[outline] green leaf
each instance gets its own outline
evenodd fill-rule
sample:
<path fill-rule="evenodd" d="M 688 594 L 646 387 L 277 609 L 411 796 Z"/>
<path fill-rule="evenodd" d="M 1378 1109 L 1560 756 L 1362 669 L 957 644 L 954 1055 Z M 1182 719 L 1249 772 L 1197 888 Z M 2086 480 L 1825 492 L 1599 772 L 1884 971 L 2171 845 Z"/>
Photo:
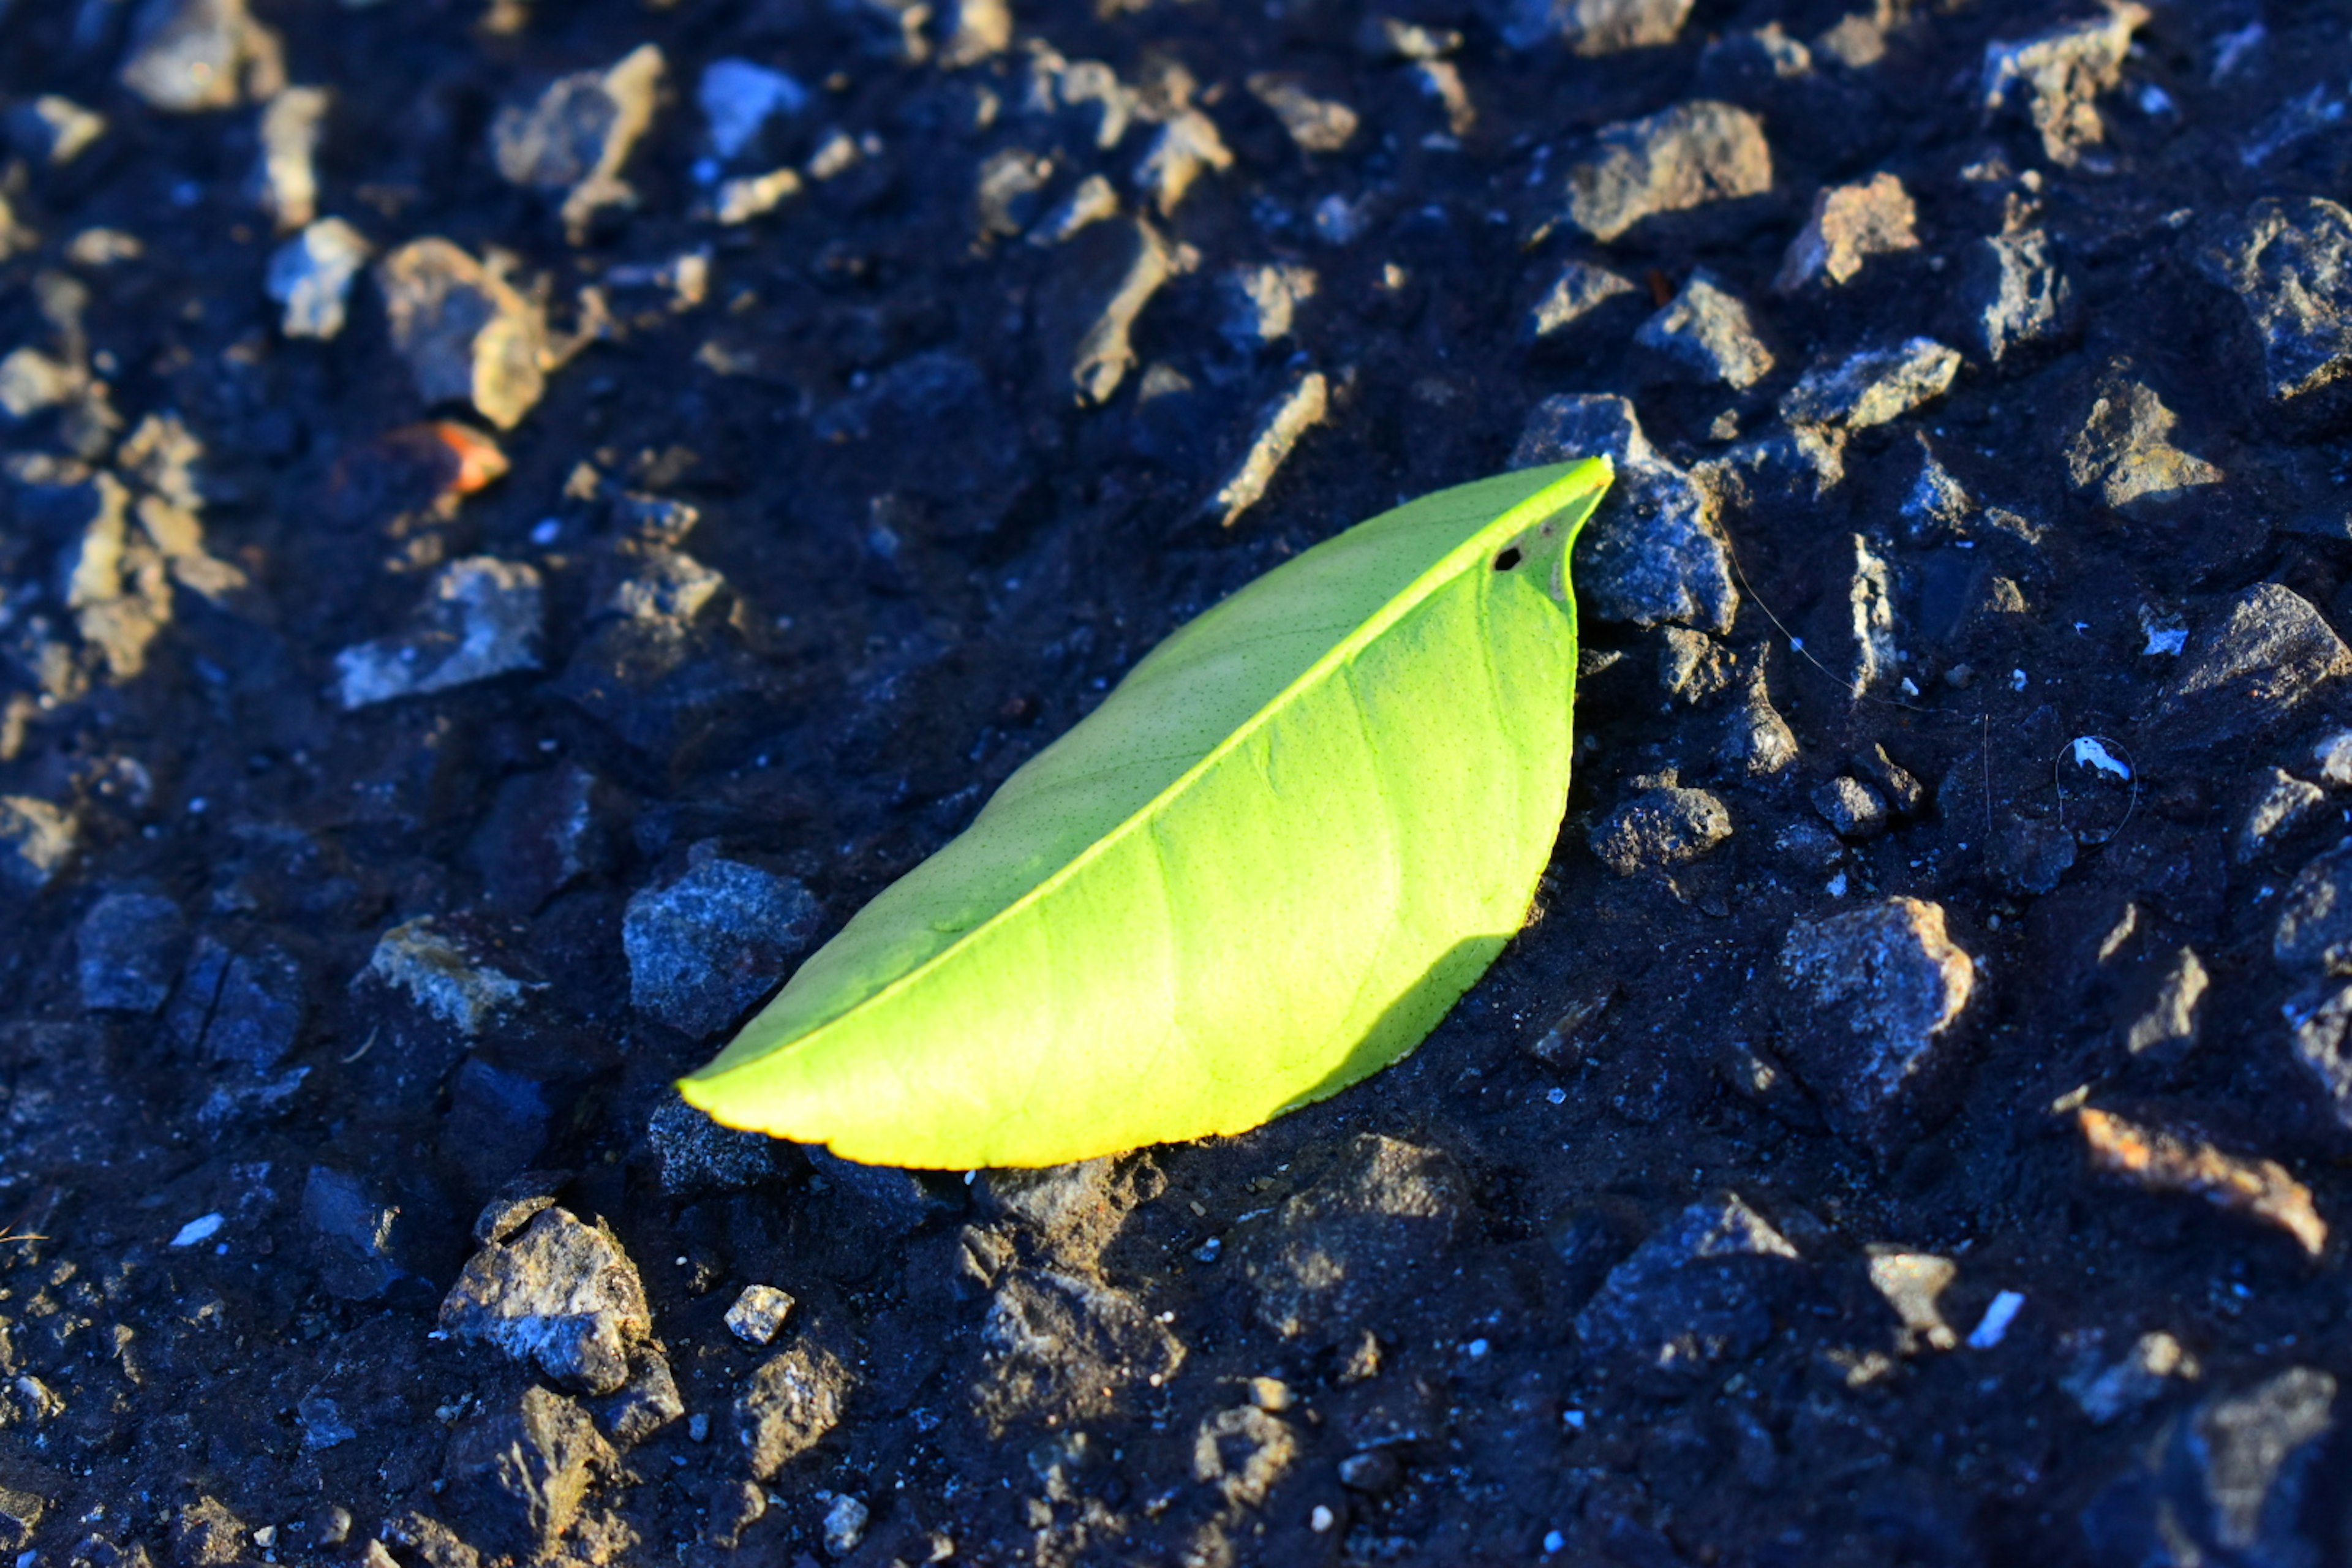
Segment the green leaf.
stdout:
<path fill-rule="evenodd" d="M 681 1092 L 722 1123 L 828 1146 L 854 1161 L 936 1168 L 1051 1164 L 1160 1142 L 1243 1131 L 1361 1079 L 1416 1047 L 1522 924 L 1559 830 L 1570 776 L 1577 619 L 1566 576 L 1570 544 L 1612 477 L 1606 459 L 1518 471 L 1436 493 L 1363 522 L 1275 569 L 1167 638 L 1085 720 L 1007 779 L 969 828 L 862 910 Z"/>

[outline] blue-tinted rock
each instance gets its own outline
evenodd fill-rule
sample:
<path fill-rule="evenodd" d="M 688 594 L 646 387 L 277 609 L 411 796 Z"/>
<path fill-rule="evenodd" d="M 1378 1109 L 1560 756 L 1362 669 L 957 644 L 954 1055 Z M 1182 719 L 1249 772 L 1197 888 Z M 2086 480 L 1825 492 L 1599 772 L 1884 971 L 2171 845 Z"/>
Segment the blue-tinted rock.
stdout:
<path fill-rule="evenodd" d="M 2096 1497 L 2081 1517 L 2092 1561 L 2105 1568 L 2317 1568 L 2335 1562 L 2342 1513 L 2339 1461 L 2329 1456 L 2336 1436 L 2336 1379 L 2322 1370 L 2296 1366 L 2243 1392 L 2211 1396 L 2193 1411 L 2167 1422 L 2137 1462 Z"/>
<path fill-rule="evenodd" d="M 78 933 L 78 973 L 81 1003 L 85 1008 L 152 1015 L 168 997 L 186 948 L 185 926 L 177 904 L 157 893 L 121 892 L 99 899 L 84 918 Z"/>
<path fill-rule="evenodd" d="M 249 953 L 236 952 L 210 936 L 199 940 L 164 1019 L 167 1031 L 182 1048 L 199 1060 L 261 1072 L 278 1065 L 297 1043 L 307 1014 L 306 986 L 300 964 L 279 949 L 265 945 Z"/>
<path fill-rule="evenodd" d="M 310 1167 L 301 1200 L 301 1216 L 311 1233 L 322 1283 L 330 1292 L 344 1300 L 362 1301 L 394 1297 L 404 1300 L 423 1294 L 429 1300 L 429 1287 L 419 1271 L 415 1245 L 415 1221 L 404 1219 L 403 1205 L 386 1201 L 369 1184 L 351 1173 L 324 1166 Z"/>
<path fill-rule="evenodd" d="M 1717 1363 L 1745 1358 L 1759 1350 L 1774 1331 L 1776 1311 L 1788 1300 L 1801 1276 L 1797 1249 L 1737 1194 L 1725 1194 L 1694 1204 L 1614 1268 L 1577 1320 L 1577 1332 L 1590 1352 L 1610 1363 L 1676 1381 L 1701 1374 Z"/>
<path fill-rule="evenodd" d="M 798 880 L 714 855 L 667 887 L 645 889 L 630 899 L 624 921 L 624 945 L 630 969 L 632 1002 L 638 1010 L 689 1035 L 703 1036 L 728 1026 L 782 981 L 789 961 L 807 947 L 823 915 L 816 901 Z"/>

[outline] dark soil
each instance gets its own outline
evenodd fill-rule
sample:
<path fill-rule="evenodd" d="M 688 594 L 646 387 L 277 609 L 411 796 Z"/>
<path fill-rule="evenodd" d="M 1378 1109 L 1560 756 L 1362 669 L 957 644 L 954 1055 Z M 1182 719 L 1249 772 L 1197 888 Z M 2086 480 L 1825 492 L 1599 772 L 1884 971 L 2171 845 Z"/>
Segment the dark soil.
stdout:
<path fill-rule="evenodd" d="M 0 1547 L 34 1564 L 612 1563 L 2263 1563 L 2352 1562 L 2336 1383 L 2352 1373 L 2338 1221 L 2352 1211 L 2336 847 L 2348 810 L 2352 530 L 2346 257 L 2312 239 L 2293 321 L 2218 259 L 2261 226 L 2255 201 L 2341 194 L 2352 46 L 2336 6 L 2252 0 L 2155 5 L 2115 72 L 2079 62 L 1987 108 L 1988 48 L 2105 13 L 1990 0 L 1626 5 L 1671 41 L 1580 56 L 1560 34 L 1611 7 L 1407 1 L 1426 48 L 1330 0 L 1017 0 L 1005 42 L 982 4 L 897 11 L 884 0 L 256 0 L 292 84 L 327 88 L 315 202 L 386 251 L 436 235 L 504 270 L 546 386 L 499 428 L 495 393 L 432 384 L 363 272 L 339 336 L 288 337 L 264 279 L 281 237 L 255 195 L 268 60 L 198 112 L 154 108 L 122 75 L 158 16 L 219 37 L 242 13 L 215 0 L 0 0 L 2 353 L 0 446 Z M 1188 616 L 1351 521 L 1506 466 L 1544 398 L 1621 393 L 1738 563 L 1736 609 L 1588 623 L 1578 780 L 1535 922 L 1413 1058 L 1258 1132 L 1032 1177 L 882 1172 L 709 1132 L 669 1095 L 803 951 L 965 825 L 992 789 Z M 1600 244 L 1570 222 L 1567 176 L 1608 126 L 1703 99 L 1751 110 L 1769 142 L 1769 189 L 1653 216 Z M 503 110 L 650 42 L 667 84 L 607 206 L 509 183 L 490 150 Z M 772 213 L 720 224 L 698 86 L 729 56 L 783 68 L 808 90 L 716 174 L 802 173 Z M 1818 191 L 1889 173 L 1915 203 L 1916 245 L 1867 255 L 1848 281 L 1774 285 Z M 1961 352 L 1949 388 L 1850 433 L 1784 399 L 1806 372 L 1919 336 Z M 1635 334 L 1703 267 L 1772 363 L 1747 387 Z M 1228 527 L 1233 476 L 1274 403 L 1318 373 L 1328 405 Z M 2000 303 L 1993 238 L 2029 234 L 2070 299 L 2040 318 Z M 1571 258 L 1635 285 L 1540 338 L 1528 316 Z M 1231 154 L 1175 195 L 1142 165 L 1192 111 Z M 1236 321 L 1236 268 L 1311 268 L 1287 328 Z M 1272 70 L 1358 118 L 1296 139 L 1250 79 Z M 533 1348 L 449 1294 L 465 1287 L 587 1335 Z M 1130 354 L 1088 359 L 1087 332 L 1143 268 Z M 1123 213 L 1052 243 L 1052 215 L 1098 173 Z M 1055 60 L 1107 62 L 1134 122 L 1117 131 Z M 749 1286 L 795 1299 L 763 1345 L 726 1321 Z M 1797 749 L 1773 767 L 1723 742 L 1778 711 Z M 59 157 L 47 93 L 104 116 L 97 139 Z M 376 640 L 404 694 L 355 704 L 352 658 Z M 464 581 L 521 618 L 418 620 Z M 1843 447 L 1835 464 L 1797 457 L 1781 409 Z M 719 924 L 660 923 L 688 888 Z M 435 667 L 474 631 L 498 658 Z M 513 1305 L 587 1280 L 569 1309 Z"/>

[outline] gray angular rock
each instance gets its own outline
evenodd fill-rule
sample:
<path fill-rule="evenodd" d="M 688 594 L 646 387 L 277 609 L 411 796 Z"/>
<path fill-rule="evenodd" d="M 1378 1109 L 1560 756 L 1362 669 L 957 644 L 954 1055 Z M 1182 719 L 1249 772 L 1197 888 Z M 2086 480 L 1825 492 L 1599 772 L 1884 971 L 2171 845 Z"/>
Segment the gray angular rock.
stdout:
<path fill-rule="evenodd" d="M 1680 627 L 1664 627 L 1657 634 L 1661 640 L 1658 666 L 1658 685 L 1670 700 L 1685 705 L 1699 705 L 1727 689 L 1737 678 L 1737 658 L 1706 634 Z"/>
<path fill-rule="evenodd" d="M 1888 826 L 1887 803 L 1875 790 L 1849 774 L 1840 773 L 1816 790 L 1811 797 L 1815 810 L 1842 838 L 1863 840 L 1877 837 Z"/>
<path fill-rule="evenodd" d="M 1256 1320 L 1286 1339 L 1310 1338 L 1325 1343 L 1365 1324 L 1367 1314 L 1445 1258 L 1465 1237 L 1471 1224 L 1468 1185 L 1450 1154 L 1376 1134 L 1361 1132 L 1349 1141 L 1330 1168 L 1309 1186 L 1287 1199 L 1251 1241 L 1243 1266 L 1256 1296 Z"/>
<path fill-rule="evenodd" d="M 568 762 L 554 768 L 513 775 L 501 784 L 492 805 L 468 847 L 467 858 L 482 873 L 484 903 L 494 911 L 517 915 L 532 915 L 559 893 L 612 869 L 615 829 L 625 805 L 619 793 L 585 767 Z"/>
<path fill-rule="evenodd" d="M 689 1035 L 703 1036 L 725 1026 L 779 983 L 790 960 L 806 948 L 823 917 L 821 908 L 798 880 L 712 854 L 667 886 L 642 889 L 630 899 L 624 918 L 623 942 L 630 971 L 632 1003 L 638 1010 Z"/>
<path fill-rule="evenodd" d="M 1917 248 L 1916 205 L 1897 177 L 1883 171 L 1862 184 L 1825 187 L 1816 195 L 1807 223 L 1786 251 L 1775 286 L 1783 292 L 1793 292 L 1816 280 L 1835 286 L 1852 281 L 1870 256 L 1899 253 Z"/>
<path fill-rule="evenodd" d="M 2073 284 L 2059 267 L 2053 239 L 2044 228 L 2022 228 L 1975 240 L 1966 249 L 1956 298 L 1961 309 L 1966 340 L 1994 364 L 2020 347 L 2059 340 L 2072 331 L 2079 316 Z"/>
<path fill-rule="evenodd" d="M 368 1301 L 392 1298 L 400 1302 L 428 1289 L 418 1269 L 414 1222 L 405 1218 L 401 1205 L 387 1203 L 367 1184 L 352 1174 L 326 1166 L 311 1166 L 307 1174 L 300 1207 L 303 1222 L 311 1234 L 323 1283 L 330 1293 L 348 1300 Z"/>
<path fill-rule="evenodd" d="M 780 1174 L 775 1141 L 761 1133 L 731 1130 L 721 1126 L 672 1092 L 664 1098 L 648 1118 L 646 1141 L 661 1188 L 673 1197 L 690 1198 L 712 1193 L 739 1191 L 760 1184 Z"/>
<path fill-rule="evenodd" d="M 1765 671 L 1760 661 L 1752 666 L 1741 687 L 1740 700 L 1727 718 L 1716 757 L 1724 765 L 1749 778 L 1767 778 L 1785 772 L 1799 757 L 1799 745 L 1791 730 L 1771 702 Z"/>
<path fill-rule="evenodd" d="M 1257 72 L 1245 79 L 1249 92 L 1275 116 L 1296 145 L 1305 153 L 1335 153 L 1345 149 L 1357 132 L 1360 120 L 1356 111 L 1343 101 L 1313 94 L 1299 75 L 1285 72 Z"/>
<path fill-rule="evenodd" d="M 406 697 L 427 694 L 520 670 L 538 669 L 544 614 L 541 577 L 534 565 L 482 556 L 455 561 L 436 573 L 423 601 L 402 633 L 342 648 L 336 656 L 338 703 L 347 711 Z"/>
<path fill-rule="evenodd" d="M 145 0 L 134 15 L 119 80 L 153 110 L 181 113 L 226 109 L 273 98 L 285 84 L 283 48 L 278 34 L 251 16 L 244 0 Z"/>
<path fill-rule="evenodd" d="M 1513 49 L 1525 51 L 1557 39 L 1580 57 L 1601 57 L 1636 48 L 1662 47 L 1675 42 L 1692 9 L 1693 0 L 1502 0 L 1490 5 L 1505 42 Z"/>
<path fill-rule="evenodd" d="M 467 402 L 499 429 L 512 429 L 541 397 L 545 387 L 546 331 L 542 312 L 504 279 L 446 239 L 436 237 L 411 241 L 379 260 L 374 273 L 384 299 L 393 347 L 407 362 L 418 394 L 427 404 Z"/>
<path fill-rule="evenodd" d="M 1732 818 L 1719 798 L 1706 791 L 1670 786 L 1641 790 L 1596 824 L 1588 838 L 1595 856 L 1613 873 L 1626 877 L 1644 868 L 1664 869 L 1698 858 L 1732 835 Z"/>
<path fill-rule="evenodd" d="M 1980 97 L 1988 121 L 2021 102 L 2041 139 L 2044 154 L 2054 163 L 2070 166 L 2081 161 L 2084 149 L 2103 142 L 2106 129 L 2093 100 L 2118 82 L 2133 33 L 2148 20 L 2148 8 L 2131 0 L 2108 0 L 2105 16 L 2067 24 L 2024 39 L 1994 41 L 1985 48 Z"/>
<path fill-rule="evenodd" d="M 2248 588 L 2231 600 L 2226 610 L 2197 626 L 2154 716 L 2153 729 L 2167 743 L 2183 749 L 2203 749 L 2252 739 L 2281 725 L 2310 699 L 2352 673 L 2352 653 L 2315 607 L 2283 584 L 2265 583 Z"/>
<path fill-rule="evenodd" d="M 108 894 L 93 904 L 77 931 L 78 977 L 81 1004 L 87 1009 L 153 1014 L 167 1001 L 187 948 L 187 931 L 178 904 L 158 893 L 123 891 Z"/>
<path fill-rule="evenodd" d="M 1514 468 L 1593 456 L 1609 455 L 1617 466 L 1617 483 L 1579 540 L 1574 573 L 1581 602 L 1597 619 L 1651 626 L 1672 621 L 1696 626 L 1719 636 L 1729 633 L 1739 605 L 1727 542 L 1717 521 L 1715 496 L 1687 472 L 1668 462 L 1646 441 L 1630 401 L 1599 394 L 1549 396 L 1531 413 L 1510 460 Z"/>
<path fill-rule="evenodd" d="M 1745 110 L 1715 100 L 1694 100 L 1642 119 L 1606 126 L 1596 134 L 1592 153 L 1569 168 L 1567 216 L 1580 229 L 1601 242 L 1614 240 L 1647 217 L 1696 208 L 1714 202 L 1760 195 L 1772 186 L 1772 158 L 1760 120 Z"/>
<path fill-rule="evenodd" d="M 74 816 L 42 798 L 29 795 L 0 795 L 0 879 L 25 892 L 37 892 L 57 879 L 71 863 L 79 849 L 79 824 Z"/>
<path fill-rule="evenodd" d="M 978 1197 L 986 1213 L 1017 1224 L 1041 1250 L 1074 1267 L 1092 1265 L 1143 1194 L 1138 1190 L 1138 1164 L 1107 1156 L 1040 1169 L 999 1169 L 982 1173 Z"/>
<path fill-rule="evenodd" d="M 1109 399 L 1137 361 L 1129 335 L 1139 314 L 1173 272 L 1173 256 L 1157 231 L 1139 218 L 1092 223 L 1069 242 L 1065 273 L 1043 311 L 1048 363 L 1057 382 L 1069 386 L 1081 405 L 1099 405 Z"/>
<path fill-rule="evenodd" d="M 268 295 L 283 307 L 279 328 L 287 337 L 328 340 L 336 337 L 345 326 L 350 289 L 372 255 L 373 247 L 357 229 L 341 218 L 330 217 L 310 223 L 272 253 L 265 282 Z"/>
<path fill-rule="evenodd" d="M 2000 886 L 2014 895 L 2040 895 L 2053 891 L 2078 858 L 2075 835 L 2058 824 L 2030 816 L 2013 816 L 1998 826 L 1988 847 L 1989 864 Z"/>
<path fill-rule="evenodd" d="M 571 73 L 551 83 L 528 105 L 510 105 L 499 111 L 489 130 L 489 148 L 495 167 L 510 184 L 548 194 L 562 193 L 562 216 L 573 244 L 582 243 L 596 213 L 606 207 L 635 205 L 635 194 L 618 174 L 652 121 L 667 66 L 659 47 L 645 43 L 604 70 Z"/>
<path fill-rule="evenodd" d="M 753 1479 L 762 1481 L 772 1479 L 785 1465 L 816 1445 L 839 1424 L 856 1379 L 837 1357 L 821 1348 L 803 1343 L 771 1358 L 756 1369 L 733 1404 L 734 1432 Z"/>
<path fill-rule="evenodd" d="M 1572 258 L 1564 263 L 1557 276 L 1528 314 L 1524 335 L 1532 342 L 1557 336 L 1611 300 L 1640 293 L 1633 279 L 1586 260 Z"/>
<path fill-rule="evenodd" d="M 1016 1421 L 1080 1422 L 1097 1419 L 1142 1389 L 1166 1383 L 1184 1363 L 1186 1349 L 1167 1326 L 1124 1291 L 1078 1275 L 1048 1269 L 1012 1268 L 1000 1280 L 981 1330 L 984 1371 L 971 1395 L 982 1419 L 998 1431 Z"/>
<path fill-rule="evenodd" d="M 2200 254 L 2200 264 L 2207 276 L 2239 297 L 2263 351 L 2265 391 L 2275 402 L 2290 401 L 2339 379 L 2352 363 L 2352 213 L 2336 202 L 2315 197 L 2286 199 L 2265 196 L 2252 204 L 2242 221 Z"/>
<path fill-rule="evenodd" d="M 2123 1033 L 2123 1044 L 2129 1058 L 2165 1071 L 2177 1069 L 2197 1047 L 2200 1037 L 2200 1009 L 2211 982 L 2204 963 L 2192 948 L 2180 947 L 2160 972 L 2152 994 Z"/>
<path fill-rule="evenodd" d="M 1773 367 L 1775 358 L 1757 335 L 1745 304 L 1704 269 L 1695 269 L 1674 299 L 1642 325 L 1635 333 L 1635 342 L 1663 355 L 1702 381 L 1744 389 L 1762 379 Z"/>
<path fill-rule="evenodd" d="M 240 952 L 208 936 L 199 939 L 163 1022 L 167 1035 L 194 1060 L 260 1073 L 278 1066 L 296 1045 L 308 1013 L 307 988 L 301 965 L 281 949 L 268 943 Z"/>
<path fill-rule="evenodd" d="M 1792 1002 L 1783 1026 L 1785 1054 L 1843 1135 L 1889 1159 L 1949 1110 L 1965 1058 L 1959 1023 L 1974 992 L 1976 971 L 1970 957 L 1949 940 L 1940 905 L 1900 896 L 1819 921 L 1801 920 L 1792 926 L 1780 953 L 1780 973 Z"/>
<path fill-rule="evenodd" d="M 2333 1559 L 2333 1525 L 2320 1522 L 2339 1485 L 2331 1457 L 2338 1434 L 2336 1377 L 2316 1368 L 2293 1367 L 2247 1389 L 2211 1395 L 2192 1411 L 2168 1420 L 2129 1467 L 2084 1509 L 2080 1521 L 2091 1560 L 2101 1568 L 2188 1568 L 2191 1564 L 2243 1564 L 2247 1568 L 2317 1568 Z"/>
<path fill-rule="evenodd" d="M 600 1476 L 618 1471 L 619 1458 L 577 1404 L 535 1385 L 525 1390 L 513 1406 L 485 1411 L 462 1426 L 452 1440 L 444 1464 L 445 1504 L 463 1527 L 467 1542 L 522 1560 L 547 1554 L 576 1520 L 590 1487 Z"/>
<path fill-rule="evenodd" d="M 1779 403 L 1779 414 L 1790 425 L 1832 426 L 1853 431 L 1885 424 L 1910 412 L 1948 390 L 1960 367 L 1958 352 L 1931 339 L 1916 336 L 1895 347 L 1860 351 L 1837 363 L 1810 369 Z"/>
<path fill-rule="evenodd" d="M 1797 1249 L 1739 1196 L 1727 1192 L 1691 1205 L 1612 1269 L 1576 1320 L 1577 1334 L 1588 1351 L 1605 1364 L 1624 1367 L 1657 1383 L 1683 1383 L 1706 1374 L 1712 1366 L 1754 1354 L 1774 1333 L 1776 1315 L 1803 1277 Z"/>
<path fill-rule="evenodd" d="M 634 1357 L 629 1380 L 619 1392 L 593 1402 L 597 1419 L 615 1442 L 627 1447 L 641 1443 L 687 1415 L 685 1404 L 667 1360 L 657 1352 L 646 1348 Z"/>
<path fill-rule="evenodd" d="M 494 1345 L 516 1360 L 535 1364 L 555 1383 L 582 1393 L 614 1394 L 629 1379 L 631 1352 L 650 1338 L 651 1314 L 636 1269 L 609 1228 L 587 1226 L 560 1206 L 541 1211 L 511 1240 L 484 1246 L 468 1262 L 439 1308 L 440 1327 L 460 1339 Z"/>
<path fill-rule="evenodd" d="M 467 943 L 437 929 L 433 916 L 424 916 L 390 928 L 380 938 L 371 956 L 367 973 L 388 988 L 404 993 L 419 1011 L 438 1020 L 467 1038 L 476 1037 L 492 1022 L 520 1005 L 530 987 L 497 969 L 470 950 Z"/>
<path fill-rule="evenodd" d="M 2313 858 L 2290 883 L 2274 921 L 2273 948 L 2275 961 L 2292 970 L 2318 969 L 2329 973 L 2352 973 L 2352 840 L 2347 840 Z"/>
<path fill-rule="evenodd" d="M 2107 507 L 2137 517 L 2158 516 L 2200 488 L 2221 482 L 2221 469 L 2171 445 L 2167 438 L 2177 419 L 2145 383 L 2118 378 L 2104 385 L 2082 427 L 2068 444 L 2065 454 L 2069 479 L 2078 489 L 2095 489 Z"/>
<path fill-rule="evenodd" d="M 2241 866 L 2251 862 L 2309 820 L 2327 798 L 2323 789 L 2273 766 L 2259 775 L 2248 797 L 2233 842 L 2233 858 Z"/>

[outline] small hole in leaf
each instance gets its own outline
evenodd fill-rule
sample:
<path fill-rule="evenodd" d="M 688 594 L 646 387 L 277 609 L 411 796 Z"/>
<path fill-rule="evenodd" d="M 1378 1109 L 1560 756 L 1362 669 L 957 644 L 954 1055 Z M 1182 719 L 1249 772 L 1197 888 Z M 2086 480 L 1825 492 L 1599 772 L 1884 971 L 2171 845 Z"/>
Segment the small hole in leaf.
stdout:
<path fill-rule="evenodd" d="M 1520 550 L 1516 546 L 1507 548 L 1497 555 L 1494 563 L 1494 569 L 1497 572 L 1507 572 L 1516 567 L 1522 558 Z"/>

